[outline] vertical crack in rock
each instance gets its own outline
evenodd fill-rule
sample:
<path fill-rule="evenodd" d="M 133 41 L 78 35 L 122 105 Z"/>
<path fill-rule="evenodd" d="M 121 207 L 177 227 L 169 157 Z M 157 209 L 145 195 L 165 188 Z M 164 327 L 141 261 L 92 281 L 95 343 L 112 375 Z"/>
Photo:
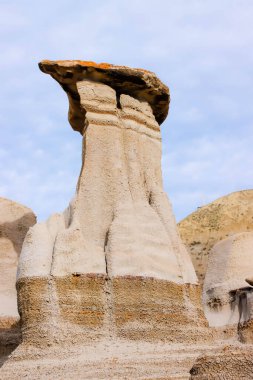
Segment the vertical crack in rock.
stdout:
<path fill-rule="evenodd" d="M 109 230 L 108 230 L 105 235 L 104 244 L 105 259 L 106 273 L 109 278 L 109 266 L 107 254 L 108 236 L 109 238 Z"/>
<path fill-rule="evenodd" d="M 51 342 L 49 342 L 49 344 L 53 344 L 58 342 L 60 338 L 58 329 L 59 323 L 60 318 L 61 320 L 60 312 L 59 301 L 57 292 L 56 281 L 55 277 L 53 275 L 53 271 L 54 253 L 56 244 L 57 234 L 56 234 L 54 238 L 52 253 L 52 260 L 50 268 L 50 272 L 48 278 L 48 298 L 49 296 L 48 304 L 48 308 L 49 308 L 48 312 L 48 316 L 50 319 L 49 323 L 52 327 L 50 333 L 50 338 Z"/>
<path fill-rule="evenodd" d="M 120 99 L 121 93 L 118 91 L 116 91 L 116 97 L 117 107 L 120 111 L 121 110 L 121 106 Z"/>
<path fill-rule="evenodd" d="M 105 290 L 104 288 L 105 294 L 105 322 L 104 320 L 105 329 L 108 334 L 108 336 L 111 340 L 115 335 L 115 327 L 114 329 L 115 323 L 114 312 L 113 291 L 113 287 L 111 275 L 110 264 L 110 255 L 108 246 L 109 236 L 109 229 L 108 229 L 105 235 L 104 243 L 105 263 L 106 269 Z"/>
<path fill-rule="evenodd" d="M 232 300 L 231 304 L 233 304 L 234 308 L 238 308 L 239 317 L 237 326 L 237 330 L 238 340 L 243 343 L 245 343 L 245 340 L 242 332 L 243 328 L 251 318 L 252 317 L 251 313 L 253 312 L 252 309 L 252 305 L 249 298 L 253 298 L 253 288 L 251 287 L 245 287 L 245 288 L 234 290 L 236 291 L 231 291 L 230 293 Z"/>

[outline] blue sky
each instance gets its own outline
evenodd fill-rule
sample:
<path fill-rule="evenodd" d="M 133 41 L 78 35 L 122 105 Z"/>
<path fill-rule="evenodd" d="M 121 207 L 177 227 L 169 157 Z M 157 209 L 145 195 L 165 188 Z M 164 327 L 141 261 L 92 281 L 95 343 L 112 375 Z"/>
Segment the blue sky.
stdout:
<path fill-rule="evenodd" d="M 171 94 L 170 115 L 162 125 L 164 186 L 170 197 L 177 220 L 181 219 L 198 207 L 228 193 L 253 187 L 252 159 L 253 135 L 253 0 L 107 0 L 11 1 L 0 1 L 0 28 L 1 68 L 0 117 L 1 133 L 0 156 L 0 195 L 24 204 L 32 208 L 40 220 L 46 219 L 50 214 L 64 209 L 74 193 L 81 162 L 81 135 L 72 131 L 67 120 L 68 103 L 66 95 L 57 83 L 38 69 L 37 63 L 43 59 L 84 59 L 145 68 L 155 72 L 170 88 Z"/>

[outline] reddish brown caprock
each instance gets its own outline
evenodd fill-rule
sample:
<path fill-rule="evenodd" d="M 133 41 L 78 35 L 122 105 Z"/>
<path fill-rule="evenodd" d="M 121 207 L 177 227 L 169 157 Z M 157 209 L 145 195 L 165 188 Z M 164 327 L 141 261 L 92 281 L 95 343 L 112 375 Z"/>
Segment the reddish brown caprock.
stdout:
<path fill-rule="evenodd" d="M 164 121 L 168 113 L 170 98 L 168 87 L 160 81 L 160 80 L 153 72 L 142 69 L 131 68 L 124 66 L 119 66 L 107 63 L 96 63 L 91 61 L 73 60 L 60 60 L 56 61 L 44 60 L 39 63 L 40 69 L 45 73 L 50 74 L 63 88 L 72 99 L 72 103 L 79 98 L 78 92 L 76 88 L 76 83 L 85 79 L 97 81 L 106 84 L 115 89 L 118 95 L 125 94 L 135 97 L 140 100 L 147 101 L 150 105 L 157 121 L 160 125 Z M 75 121 L 70 120 L 70 123 L 74 130 L 81 131 L 82 127 L 75 117 Z M 75 114 L 81 111 L 75 108 Z"/>

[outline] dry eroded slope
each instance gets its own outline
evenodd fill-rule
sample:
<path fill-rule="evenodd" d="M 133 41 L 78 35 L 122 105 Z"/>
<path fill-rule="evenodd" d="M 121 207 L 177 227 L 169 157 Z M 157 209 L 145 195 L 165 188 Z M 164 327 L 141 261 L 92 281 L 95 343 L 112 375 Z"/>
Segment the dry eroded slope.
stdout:
<path fill-rule="evenodd" d="M 244 191 L 235 192 L 220 198 L 209 204 L 200 208 L 181 221 L 178 225 L 181 237 L 191 255 L 197 275 L 201 283 L 203 282 L 206 270 L 209 252 L 215 243 L 235 233 L 242 232 L 253 231 L 253 190 L 242 190 Z"/>

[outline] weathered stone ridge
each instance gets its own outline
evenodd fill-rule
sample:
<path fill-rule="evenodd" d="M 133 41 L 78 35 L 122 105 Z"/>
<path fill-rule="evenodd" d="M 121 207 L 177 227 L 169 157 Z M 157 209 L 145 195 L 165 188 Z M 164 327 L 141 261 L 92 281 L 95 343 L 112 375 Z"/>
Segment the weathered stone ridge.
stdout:
<path fill-rule="evenodd" d="M 178 226 L 181 237 L 190 254 L 200 283 L 203 284 L 207 267 L 209 253 L 213 246 L 221 240 L 225 239 L 232 235 L 237 233 L 253 231 L 253 190 L 244 190 L 229 194 L 214 201 L 209 204 L 199 208 L 180 222 Z"/>

